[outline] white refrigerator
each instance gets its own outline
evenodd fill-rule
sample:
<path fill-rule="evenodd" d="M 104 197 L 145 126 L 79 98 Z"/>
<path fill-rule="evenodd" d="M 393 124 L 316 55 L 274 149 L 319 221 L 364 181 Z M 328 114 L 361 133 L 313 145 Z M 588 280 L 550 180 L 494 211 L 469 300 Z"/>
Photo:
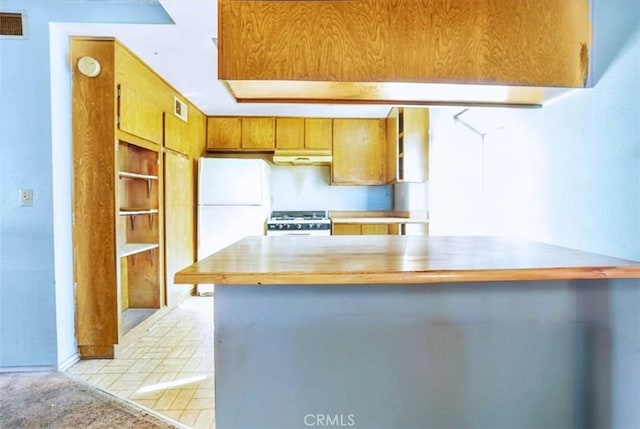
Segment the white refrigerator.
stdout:
<path fill-rule="evenodd" d="M 255 235 L 264 235 L 266 221 L 271 212 L 271 169 L 266 161 L 258 159 L 212 158 L 204 158 L 199 159 L 197 231 L 198 242 L 197 255 L 199 261 L 246 236 Z M 212 285 L 198 285 L 198 294 L 206 294 L 212 292 Z"/>

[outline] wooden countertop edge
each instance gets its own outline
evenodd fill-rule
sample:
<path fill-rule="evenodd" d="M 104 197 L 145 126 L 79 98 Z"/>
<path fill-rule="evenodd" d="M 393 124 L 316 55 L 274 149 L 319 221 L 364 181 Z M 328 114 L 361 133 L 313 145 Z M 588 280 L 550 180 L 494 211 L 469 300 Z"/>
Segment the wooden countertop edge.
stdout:
<path fill-rule="evenodd" d="M 392 223 L 405 224 L 425 224 L 429 223 L 429 220 L 425 218 L 416 218 L 394 217 L 346 217 L 342 218 L 338 217 L 339 218 L 331 218 L 332 223 L 337 224 L 388 224 Z"/>
<path fill-rule="evenodd" d="M 507 281 L 552 280 L 571 280 L 640 278 L 640 266 L 636 265 L 629 266 L 605 267 L 589 267 L 545 268 L 445 270 L 441 270 L 414 272 L 399 272 L 373 273 L 367 272 L 345 273 L 306 273 L 294 272 L 272 273 L 209 273 L 205 274 L 199 273 L 180 272 L 176 274 L 174 279 L 176 283 L 192 284 L 203 283 L 213 283 L 219 285 L 340 285 L 412 284 L 435 283 L 474 282 Z"/>

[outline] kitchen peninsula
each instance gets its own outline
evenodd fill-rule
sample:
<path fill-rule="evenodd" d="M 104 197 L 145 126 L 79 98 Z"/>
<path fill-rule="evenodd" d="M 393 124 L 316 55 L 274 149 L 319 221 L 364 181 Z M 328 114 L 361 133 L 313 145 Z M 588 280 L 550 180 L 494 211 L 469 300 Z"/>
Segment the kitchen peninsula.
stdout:
<path fill-rule="evenodd" d="M 216 428 L 304 428 L 311 416 L 335 419 L 364 428 L 491 427 L 583 427 L 589 420 L 590 407 L 599 400 L 609 357 L 606 349 L 592 349 L 601 342 L 602 319 L 607 311 L 598 297 L 615 283 L 627 287 L 640 287 L 640 262 L 631 261 L 528 241 L 485 237 L 391 236 L 338 236 L 320 237 L 286 236 L 278 237 L 249 237 L 175 274 L 177 283 L 215 283 Z"/>

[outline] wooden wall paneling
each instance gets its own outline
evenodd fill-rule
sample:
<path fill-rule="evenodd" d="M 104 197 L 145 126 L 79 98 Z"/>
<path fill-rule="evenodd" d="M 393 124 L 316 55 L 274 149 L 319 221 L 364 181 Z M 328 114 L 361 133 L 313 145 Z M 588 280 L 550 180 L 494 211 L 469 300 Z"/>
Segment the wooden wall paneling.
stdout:
<path fill-rule="evenodd" d="M 115 187 L 116 179 L 115 140 L 116 92 L 114 69 L 114 49 L 112 41 L 91 41 L 80 39 L 72 39 L 70 44 L 72 63 L 74 67 L 79 57 L 86 55 L 96 58 L 102 65 L 102 72 L 96 78 L 89 78 L 74 71 L 72 88 L 73 204 L 74 280 L 76 284 L 76 336 L 81 356 L 93 356 L 108 357 L 113 356 L 113 344 L 118 343 L 118 320 L 119 308 L 117 291 L 119 263 L 116 253 L 116 215 Z"/>
<path fill-rule="evenodd" d="M 445 82 L 580 87 L 585 86 L 591 37 L 589 0 L 525 0 L 515 1 L 493 0 L 414 0 L 320 1 L 298 2 L 220 0 L 219 5 L 219 78 L 227 81 L 252 80 L 362 82 Z"/>
<path fill-rule="evenodd" d="M 193 289 L 193 285 L 174 284 L 173 280 L 174 274 L 195 261 L 195 248 L 194 237 L 195 233 L 194 222 L 193 161 L 188 157 L 171 151 L 166 151 L 165 156 L 165 242 L 165 283 L 168 306 L 178 305 Z"/>
<path fill-rule="evenodd" d="M 300 149 L 305 147 L 305 119 L 303 118 L 278 117 L 276 120 L 276 132 L 275 149 Z"/>
<path fill-rule="evenodd" d="M 275 145 L 275 117 L 242 117 L 242 148 L 245 149 L 268 150 L 273 150 Z"/>
<path fill-rule="evenodd" d="M 207 150 L 228 149 L 240 149 L 242 145 L 242 122 L 240 117 L 207 117 Z"/>
<path fill-rule="evenodd" d="M 328 118 L 305 118 L 305 148 L 310 149 L 331 150 L 332 144 L 332 119 Z"/>

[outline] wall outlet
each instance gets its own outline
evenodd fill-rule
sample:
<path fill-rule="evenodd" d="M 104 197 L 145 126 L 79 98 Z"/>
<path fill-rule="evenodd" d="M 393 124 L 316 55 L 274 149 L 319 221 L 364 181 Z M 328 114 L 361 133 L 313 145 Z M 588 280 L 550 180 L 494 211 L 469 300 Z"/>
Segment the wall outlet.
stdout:
<path fill-rule="evenodd" d="M 33 190 L 31 189 L 21 189 L 19 192 L 20 205 L 24 207 L 31 206 L 33 206 Z"/>

